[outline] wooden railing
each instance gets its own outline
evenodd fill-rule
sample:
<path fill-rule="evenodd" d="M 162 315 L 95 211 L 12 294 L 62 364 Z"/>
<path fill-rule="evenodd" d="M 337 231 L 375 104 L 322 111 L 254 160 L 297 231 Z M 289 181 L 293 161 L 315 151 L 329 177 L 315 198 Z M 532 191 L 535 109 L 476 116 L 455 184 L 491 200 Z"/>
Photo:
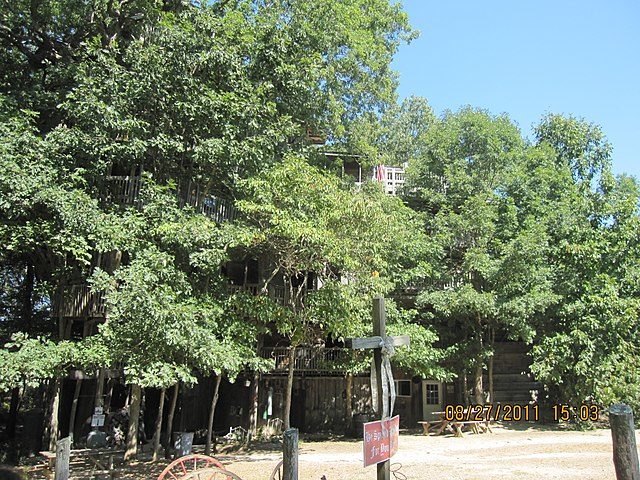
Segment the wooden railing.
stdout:
<path fill-rule="evenodd" d="M 470 284 L 477 288 L 482 288 L 486 285 L 484 279 L 478 274 L 474 272 L 467 272 L 465 273 L 449 274 L 443 275 L 440 279 L 427 281 L 423 284 L 408 285 L 404 290 L 404 294 L 416 294 L 423 290 L 426 286 L 434 290 L 449 290 L 458 288 L 466 284 Z"/>
<path fill-rule="evenodd" d="M 328 373 L 339 374 L 344 372 L 340 365 L 347 360 L 350 350 L 343 348 L 307 347 L 297 347 L 295 351 L 294 371 L 302 373 Z M 261 358 L 272 359 L 276 362 L 272 373 L 287 373 L 289 366 L 289 359 L 290 347 L 283 347 L 265 348 L 261 348 Z"/>
<path fill-rule="evenodd" d="M 92 318 L 100 318 L 105 316 L 106 312 L 106 301 L 102 292 L 93 292 L 88 285 L 73 285 L 64 288 L 61 294 L 54 303 L 53 313 L 52 316 L 57 317 Z"/>
<path fill-rule="evenodd" d="M 247 292 L 254 296 L 258 295 L 259 292 L 257 284 L 254 284 L 236 285 L 231 284 L 227 286 L 232 293 L 243 292 Z"/>
<path fill-rule="evenodd" d="M 186 195 L 185 204 L 191 206 L 197 211 L 207 216 L 218 223 L 234 220 L 237 216 L 237 212 L 231 201 L 215 197 L 210 195 L 201 197 L 194 195 Z"/>
<path fill-rule="evenodd" d="M 107 198 L 112 201 L 122 205 L 134 205 L 139 199 L 140 191 L 142 184 L 142 178 L 138 176 L 107 176 Z"/>
<path fill-rule="evenodd" d="M 210 195 L 195 195 L 187 194 L 182 201 L 182 205 L 188 205 L 192 207 L 198 212 L 207 216 L 217 223 L 234 220 L 237 216 L 237 212 L 233 204 L 230 200 L 223 199 Z M 140 205 L 140 192 L 143 181 L 141 176 L 106 176 L 107 185 L 104 198 L 109 201 L 117 203 L 121 205 Z"/>
<path fill-rule="evenodd" d="M 274 285 L 269 288 L 269 296 L 278 304 L 283 306 L 290 305 L 291 294 L 288 288 L 284 286 L 280 285 Z M 299 308 L 303 306 L 307 298 L 317 290 L 305 289 L 301 293 L 300 297 L 296 300 L 296 306 Z M 294 286 L 294 291 L 296 288 Z"/>

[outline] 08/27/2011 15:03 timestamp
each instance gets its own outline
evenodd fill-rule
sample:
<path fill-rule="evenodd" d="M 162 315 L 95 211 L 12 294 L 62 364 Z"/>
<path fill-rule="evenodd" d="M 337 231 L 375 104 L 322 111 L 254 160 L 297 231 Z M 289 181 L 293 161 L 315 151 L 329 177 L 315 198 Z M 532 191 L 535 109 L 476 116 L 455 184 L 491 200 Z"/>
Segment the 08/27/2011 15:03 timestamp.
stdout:
<path fill-rule="evenodd" d="M 444 418 L 448 421 L 484 421 L 489 419 L 497 421 L 540 421 L 541 415 L 541 407 L 538 403 L 526 404 L 507 404 L 475 405 L 466 406 L 454 404 L 445 405 Z M 576 406 L 565 404 L 555 404 L 550 406 L 550 415 L 544 418 L 550 418 L 554 421 L 568 421 L 573 419 L 583 421 L 598 421 L 600 417 L 600 406 L 595 404 L 583 404 Z"/>

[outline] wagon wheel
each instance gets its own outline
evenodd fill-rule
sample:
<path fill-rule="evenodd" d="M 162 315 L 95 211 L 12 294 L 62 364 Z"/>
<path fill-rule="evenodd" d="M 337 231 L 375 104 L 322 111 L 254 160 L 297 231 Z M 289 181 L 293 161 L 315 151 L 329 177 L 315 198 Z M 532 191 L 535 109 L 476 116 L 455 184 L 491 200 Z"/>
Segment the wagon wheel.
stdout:
<path fill-rule="evenodd" d="M 223 465 L 216 459 L 209 456 L 197 454 L 192 454 L 178 458 L 168 465 L 162 472 L 158 478 L 158 480 L 181 480 L 191 473 L 209 468 L 216 467 L 224 469 Z"/>
<path fill-rule="evenodd" d="M 215 467 L 211 467 L 193 472 L 182 478 L 182 480 L 242 480 L 240 477 L 233 473 L 220 468 Z"/>
<path fill-rule="evenodd" d="M 270 480 L 282 480 L 283 476 L 283 461 L 281 460 L 276 466 L 273 471 L 269 479 Z"/>

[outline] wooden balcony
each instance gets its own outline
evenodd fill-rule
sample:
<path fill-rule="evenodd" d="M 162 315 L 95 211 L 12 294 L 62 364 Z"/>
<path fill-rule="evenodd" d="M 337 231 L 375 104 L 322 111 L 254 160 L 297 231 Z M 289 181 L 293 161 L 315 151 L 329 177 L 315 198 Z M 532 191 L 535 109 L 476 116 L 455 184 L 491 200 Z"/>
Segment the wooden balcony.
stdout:
<path fill-rule="evenodd" d="M 104 318 L 106 314 L 106 303 L 103 292 L 93 292 L 88 285 L 73 285 L 64 288 L 61 294 L 54 303 L 52 317 L 75 318 Z"/>
<path fill-rule="evenodd" d="M 297 374 L 303 373 L 308 374 L 330 374 L 337 375 L 346 373 L 342 365 L 349 359 L 350 349 L 340 348 L 310 347 L 297 347 L 295 352 L 294 371 Z M 280 374 L 287 374 L 289 366 L 289 347 L 282 347 L 266 348 L 261 348 L 261 357 L 275 360 L 275 366 L 271 373 Z"/>
<path fill-rule="evenodd" d="M 142 178 L 139 176 L 107 176 L 106 178 L 107 186 L 106 199 L 112 202 L 122 205 L 136 205 L 139 200 L 142 183 Z"/>
<path fill-rule="evenodd" d="M 198 212 L 203 214 L 210 218 L 217 223 L 234 220 L 237 216 L 237 212 L 232 201 L 216 197 L 212 195 L 202 195 L 197 188 L 193 193 L 189 193 L 182 195 L 176 192 L 176 196 L 181 197 L 181 206 L 188 205 L 192 207 Z M 130 205 L 141 206 L 140 193 L 143 182 L 142 176 L 106 176 L 106 190 L 103 196 L 103 200 L 123 205 Z"/>
<path fill-rule="evenodd" d="M 187 195 L 184 204 L 193 207 L 197 212 L 201 213 L 210 218 L 217 223 L 221 223 L 225 221 L 230 221 L 235 220 L 237 216 L 237 212 L 231 200 L 221 199 L 211 195 L 204 196 L 194 195 Z"/>
<path fill-rule="evenodd" d="M 254 284 L 236 285 L 230 284 L 228 287 L 231 293 L 247 292 L 251 295 L 256 296 L 259 294 L 258 284 Z"/>

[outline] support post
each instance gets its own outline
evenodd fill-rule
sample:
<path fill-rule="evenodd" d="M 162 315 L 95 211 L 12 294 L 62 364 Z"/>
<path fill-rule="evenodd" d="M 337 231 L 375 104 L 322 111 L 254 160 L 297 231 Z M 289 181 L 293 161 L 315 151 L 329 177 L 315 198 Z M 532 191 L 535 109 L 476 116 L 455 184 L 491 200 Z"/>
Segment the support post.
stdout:
<path fill-rule="evenodd" d="M 617 480 L 640 480 L 640 469 L 636 444 L 633 414 L 632 410 L 628 405 L 622 404 L 615 404 L 610 407 L 609 414 L 613 445 L 613 458 Z"/>
<path fill-rule="evenodd" d="M 55 480 L 69 480 L 69 465 L 70 455 L 71 437 L 66 437 L 56 442 L 55 476 L 54 477 Z"/>
<path fill-rule="evenodd" d="M 373 302 L 373 330 L 374 336 L 378 336 L 384 338 L 386 337 L 386 313 L 383 296 L 376 296 Z M 377 412 L 383 415 L 383 420 L 385 419 L 383 413 L 383 401 L 382 362 L 382 353 L 380 348 L 375 348 L 374 354 L 375 375 L 378 395 L 377 396 Z M 377 464 L 377 480 L 390 480 L 390 460 Z"/>
<path fill-rule="evenodd" d="M 283 480 L 298 480 L 298 429 L 291 428 L 284 431 L 283 452 Z"/>

